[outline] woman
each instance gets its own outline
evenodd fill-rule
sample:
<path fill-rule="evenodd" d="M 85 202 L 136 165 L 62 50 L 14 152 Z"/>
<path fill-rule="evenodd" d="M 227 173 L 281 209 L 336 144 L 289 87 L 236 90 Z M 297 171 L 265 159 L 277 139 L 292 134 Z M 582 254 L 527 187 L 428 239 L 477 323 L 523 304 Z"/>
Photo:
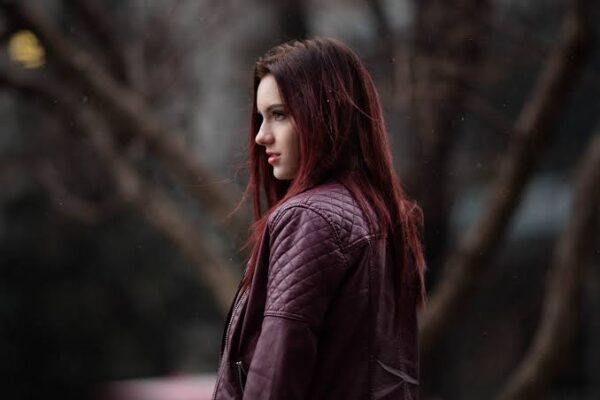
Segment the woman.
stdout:
<path fill-rule="evenodd" d="M 368 72 L 355 53 L 339 41 L 326 38 L 315 38 L 278 45 L 256 62 L 254 73 L 254 98 L 249 140 L 250 176 L 246 194 L 252 196 L 255 216 L 250 243 L 252 251 L 225 328 L 220 366 L 214 395 L 214 399 L 416 399 L 418 380 L 417 309 L 426 301 L 423 277 L 425 267 L 418 234 L 419 208 L 405 198 L 394 171 L 378 95 Z M 263 211 L 261 199 L 267 200 Z"/>

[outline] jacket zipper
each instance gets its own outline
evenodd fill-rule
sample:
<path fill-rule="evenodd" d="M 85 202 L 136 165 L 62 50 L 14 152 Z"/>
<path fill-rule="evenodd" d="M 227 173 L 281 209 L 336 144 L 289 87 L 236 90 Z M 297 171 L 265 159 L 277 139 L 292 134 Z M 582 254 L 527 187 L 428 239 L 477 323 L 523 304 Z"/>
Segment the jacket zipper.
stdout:
<path fill-rule="evenodd" d="M 240 295 L 238 300 L 234 308 L 230 319 L 228 323 L 226 333 L 224 347 L 223 349 L 224 353 L 227 348 L 228 341 L 230 336 L 230 328 L 234 317 L 237 310 L 241 305 L 243 302 L 246 291 L 244 290 Z"/>
<path fill-rule="evenodd" d="M 241 391 L 244 392 L 245 385 L 247 374 L 243 366 L 243 362 L 241 360 L 236 362 L 238 377 L 240 388 Z"/>
<path fill-rule="evenodd" d="M 218 376 L 213 392 L 212 400 L 215 400 L 220 379 L 220 373 L 222 366 L 223 361 L 223 357 L 227 348 L 228 341 L 230 334 L 230 329 L 232 322 L 234 316 L 237 310 L 242 303 L 246 290 L 243 290 L 239 296 L 230 316 L 225 333 L 225 339 L 221 356 L 219 361 Z"/>

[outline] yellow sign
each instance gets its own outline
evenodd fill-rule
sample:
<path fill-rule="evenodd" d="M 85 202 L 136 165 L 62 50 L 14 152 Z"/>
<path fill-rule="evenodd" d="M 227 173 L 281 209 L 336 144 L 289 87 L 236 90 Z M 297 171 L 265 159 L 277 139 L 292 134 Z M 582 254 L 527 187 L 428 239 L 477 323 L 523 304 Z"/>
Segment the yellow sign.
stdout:
<path fill-rule="evenodd" d="M 39 40 L 35 34 L 28 30 L 21 30 L 14 33 L 9 39 L 8 48 L 9 57 L 15 62 L 20 64 L 25 68 L 41 68 L 45 63 L 45 51 Z"/>

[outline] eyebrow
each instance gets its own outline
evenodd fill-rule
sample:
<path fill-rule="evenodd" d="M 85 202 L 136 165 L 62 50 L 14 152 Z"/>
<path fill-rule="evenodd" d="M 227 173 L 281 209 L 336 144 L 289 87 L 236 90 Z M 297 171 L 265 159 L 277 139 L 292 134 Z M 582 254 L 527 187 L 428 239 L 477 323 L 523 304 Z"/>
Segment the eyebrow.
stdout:
<path fill-rule="evenodd" d="M 267 106 L 266 113 L 268 113 L 274 109 L 280 107 L 286 108 L 285 107 L 285 105 L 280 103 L 275 103 L 277 104 L 273 104 L 268 107 Z M 258 108 L 257 109 L 258 114 L 262 115 L 262 114 Z"/>

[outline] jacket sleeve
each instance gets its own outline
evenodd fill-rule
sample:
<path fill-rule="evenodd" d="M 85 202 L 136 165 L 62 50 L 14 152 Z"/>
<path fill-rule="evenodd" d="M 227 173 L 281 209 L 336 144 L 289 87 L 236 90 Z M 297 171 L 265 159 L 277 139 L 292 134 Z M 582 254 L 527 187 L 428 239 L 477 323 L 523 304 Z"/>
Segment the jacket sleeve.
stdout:
<path fill-rule="evenodd" d="M 266 303 L 262 328 L 249 369 L 244 392 L 244 399 L 304 399 L 308 398 L 318 350 L 318 337 L 326 311 L 346 268 L 346 264 L 335 229 L 326 215 L 306 206 L 298 205 L 284 210 L 275 216 L 269 226 L 270 240 L 269 268 Z"/>

